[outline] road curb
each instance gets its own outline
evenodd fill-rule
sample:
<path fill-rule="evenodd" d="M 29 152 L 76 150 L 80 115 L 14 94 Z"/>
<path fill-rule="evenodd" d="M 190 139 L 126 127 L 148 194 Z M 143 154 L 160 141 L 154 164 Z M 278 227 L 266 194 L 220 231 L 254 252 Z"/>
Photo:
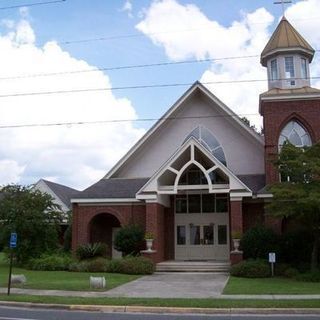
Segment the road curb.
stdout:
<path fill-rule="evenodd" d="M 54 309 L 78 311 L 96 312 L 115 313 L 139 313 L 162 314 L 239 314 L 261 314 L 265 315 L 272 314 L 283 314 L 306 315 L 320 315 L 320 308 L 195 308 L 173 307 L 160 307 L 138 306 L 134 306 L 90 305 L 74 305 L 52 304 L 22 302 L 0 301 L 0 306 L 25 308 L 46 309 Z"/>

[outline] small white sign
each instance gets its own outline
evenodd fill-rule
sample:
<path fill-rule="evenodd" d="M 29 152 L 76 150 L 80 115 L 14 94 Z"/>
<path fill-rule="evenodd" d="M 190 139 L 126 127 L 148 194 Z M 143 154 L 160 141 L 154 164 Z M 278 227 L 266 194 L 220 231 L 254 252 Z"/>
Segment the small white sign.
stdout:
<path fill-rule="evenodd" d="M 269 255 L 269 263 L 275 263 L 276 261 L 276 254 L 274 252 L 270 252 Z"/>

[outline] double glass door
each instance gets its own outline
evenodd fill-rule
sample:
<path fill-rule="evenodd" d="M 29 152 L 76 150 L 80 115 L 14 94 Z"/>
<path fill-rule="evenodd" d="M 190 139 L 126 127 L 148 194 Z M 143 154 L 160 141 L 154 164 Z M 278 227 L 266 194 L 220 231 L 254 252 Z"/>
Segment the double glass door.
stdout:
<path fill-rule="evenodd" d="M 228 215 L 223 213 L 217 214 L 175 214 L 175 260 L 227 260 L 229 256 L 228 225 Z"/>

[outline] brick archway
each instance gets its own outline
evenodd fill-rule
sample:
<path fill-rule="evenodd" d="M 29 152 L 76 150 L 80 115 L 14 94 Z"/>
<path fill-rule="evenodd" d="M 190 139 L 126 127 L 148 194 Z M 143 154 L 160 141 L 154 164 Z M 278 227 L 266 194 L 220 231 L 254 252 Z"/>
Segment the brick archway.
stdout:
<path fill-rule="evenodd" d="M 108 246 L 107 249 L 107 256 L 112 257 L 113 235 L 116 229 L 121 227 L 121 224 L 118 218 L 114 215 L 107 212 L 105 213 L 101 213 L 94 216 L 89 223 L 88 225 L 89 243 L 95 243 L 99 242 L 104 243 Z"/>

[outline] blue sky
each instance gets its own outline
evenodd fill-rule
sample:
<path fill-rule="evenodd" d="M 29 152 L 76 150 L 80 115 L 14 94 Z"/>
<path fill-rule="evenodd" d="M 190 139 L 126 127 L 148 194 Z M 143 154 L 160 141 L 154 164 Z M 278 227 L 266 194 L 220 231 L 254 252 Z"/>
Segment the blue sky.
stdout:
<path fill-rule="evenodd" d="M 0 77 L 41 73 L 70 71 L 99 68 L 237 56 L 259 55 L 282 14 L 281 6 L 273 4 L 272 0 L 259 1 L 213 0 L 120 0 L 116 1 L 98 0 L 68 0 L 60 3 L 16 9 L 0 10 L 0 50 L 3 54 L 0 63 Z M 32 183 L 42 177 L 78 188 L 83 188 L 101 178 L 129 148 L 154 123 L 150 121 L 122 123 L 114 125 L 97 125 L 42 128 L 1 129 L 3 133 L 0 139 L 0 178 L 0 184 L 13 183 Z M 20 124 L 148 118 L 158 118 L 180 97 L 188 86 L 177 87 L 118 90 L 86 94 L 53 95 L 2 99 L 0 124 Z M 259 64 L 259 57 L 216 62 L 201 62 L 188 64 L 108 71 L 50 77 L 33 77 L 17 80 L 8 80 L 0 90 L 0 95 L 21 92 L 32 92 L 86 88 L 117 87 L 156 84 L 206 82 L 266 78 L 266 72 Z M 262 119 L 257 115 L 258 105 L 258 94 L 266 90 L 266 82 L 255 85 L 213 85 L 208 88 L 238 114 L 254 114 L 247 117 L 259 127 Z M 316 49 L 320 47 L 320 37 L 313 32 L 319 25 L 320 0 L 295 1 L 286 7 L 288 18 Z M 0 7 L 37 2 L 41 0 L 1 0 Z M 320 74 L 317 55 L 313 69 L 313 75 Z M 110 38 L 105 40 L 81 42 L 82 39 Z M 318 82 L 312 84 L 319 87 Z"/>

